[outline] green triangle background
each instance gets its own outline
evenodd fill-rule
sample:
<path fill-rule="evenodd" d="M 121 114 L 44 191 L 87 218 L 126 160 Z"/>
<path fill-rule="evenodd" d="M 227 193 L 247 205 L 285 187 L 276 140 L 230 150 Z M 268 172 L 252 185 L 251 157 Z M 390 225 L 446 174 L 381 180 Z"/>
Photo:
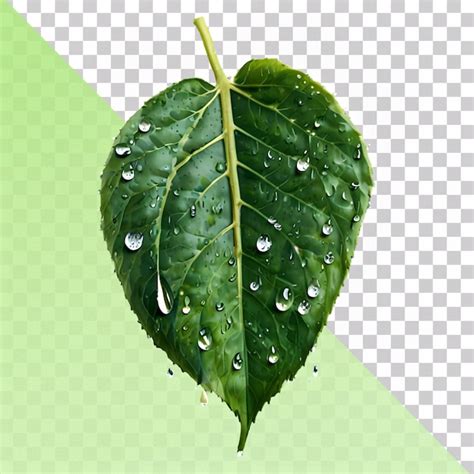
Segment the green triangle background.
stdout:
<path fill-rule="evenodd" d="M 1 243 L 0 424 L 0 472 L 136 472 L 346 473 L 372 472 L 449 473 L 464 472 L 460 465 L 399 403 L 329 331 L 324 331 L 316 351 L 310 355 L 307 363 L 260 414 L 252 427 L 244 456 L 236 457 L 239 424 L 231 412 L 212 394 L 207 408 L 199 404 L 200 389 L 176 367 L 173 379 L 165 375 L 170 362 L 143 334 L 123 295 L 99 229 L 99 177 L 112 141 L 122 123 L 118 116 L 4 1 L 0 1 L 0 132 L 1 145 L 0 194 Z M 312 377 L 312 367 L 317 362 L 320 376 Z"/>

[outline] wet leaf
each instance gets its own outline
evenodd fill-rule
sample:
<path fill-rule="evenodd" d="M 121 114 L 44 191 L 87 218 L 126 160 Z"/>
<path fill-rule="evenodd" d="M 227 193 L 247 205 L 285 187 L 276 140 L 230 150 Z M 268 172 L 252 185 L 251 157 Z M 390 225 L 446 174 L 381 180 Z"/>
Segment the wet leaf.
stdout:
<path fill-rule="evenodd" d="M 206 27 L 201 19 L 196 21 L 216 77 L 217 86 L 193 77 L 172 85 L 148 101 L 122 128 L 113 145 L 102 176 L 101 203 L 104 236 L 126 296 L 144 329 L 169 358 L 206 390 L 214 392 L 225 401 L 242 423 L 238 450 L 243 450 L 249 428 L 260 410 L 302 366 L 326 321 L 348 271 L 363 217 L 368 206 L 372 184 L 371 169 L 362 137 L 330 93 L 306 74 L 292 69 L 274 59 L 251 60 L 243 66 L 231 83 L 220 68 Z"/>

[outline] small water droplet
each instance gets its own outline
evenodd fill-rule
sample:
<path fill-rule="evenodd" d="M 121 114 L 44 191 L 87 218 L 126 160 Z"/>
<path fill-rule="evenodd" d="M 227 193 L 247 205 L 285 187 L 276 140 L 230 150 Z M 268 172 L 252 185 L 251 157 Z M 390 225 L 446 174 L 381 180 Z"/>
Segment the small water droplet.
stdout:
<path fill-rule="evenodd" d="M 330 220 L 328 220 L 322 227 L 322 234 L 325 236 L 329 236 L 333 231 L 333 225 L 332 225 Z"/>
<path fill-rule="evenodd" d="M 308 297 L 312 298 L 316 298 L 319 294 L 320 292 L 320 288 L 318 282 L 313 282 L 308 285 L 307 293 Z"/>
<path fill-rule="evenodd" d="M 239 457 L 243 457 L 243 451 L 241 450 L 239 451 L 237 451 L 237 456 Z"/>
<path fill-rule="evenodd" d="M 238 371 L 239 370 L 242 368 L 243 362 L 240 351 L 237 353 L 236 353 L 232 361 L 232 365 L 233 369 Z"/>
<path fill-rule="evenodd" d="M 302 99 L 298 99 L 297 101 L 297 105 L 300 106 L 304 105 L 303 104 L 303 100 Z"/>
<path fill-rule="evenodd" d="M 282 227 L 283 226 L 279 223 L 277 221 L 274 225 L 275 230 L 280 231 L 281 231 Z"/>
<path fill-rule="evenodd" d="M 218 302 L 215 306 L 216 310 L 219 312 L 223 311 L 225 306 L 223 302 Z"/>
<path fill-rule="evenodd" d="M 235 273 L 230 276 L 232 277 L 229 277 L 228 281 L 230 282 L 234 282 L 236 281 L 236 277 L 237 277 L 236 273 Z"/>
<path fill-rule="evenodd" d="M 196 206 L 194 205 L 192 205 L 190 209 L 190 217 L 193 218 L 196 216 Z"/>
<path fill-rule="evenodd" d="M 356 149 L 354 151 L 353 158 L 357 160 L 359 160 L 361 157 L 361 151 L 360 144 L 358 144 Z"/>
<path fill-rule="evenodd" d="M 260 281 L 252 281 L 249 286 L 250 290 L 254 291 L 254 292 L 259 290 L 260 288 Z"/>
<path fill-rule="evenodd" d="M 126 234 L 124 242 L 127 248 L 132 251 L 136 251 L 137 250 L 142 246 L 143 242 L 143 234 L 136 232 L 130 232 Z"/>
<path fill-rule="evenodd" d="M 356 190 L 357 189 L 359 188 L 360 184 L 357 182 L 352 182 L 351 185 L 352 189 Z"/>
<path fill-rule="evenodd" d="M 202 351 L 208 351 L 212 343 L 212 338 L 210 333 L 207 328 L 203 328 L 199 331 L 198 346 Z"/>
<path fill-rule="evenodd" d="M 353 222 L 359 222 L 360 220 L 360 216 L 358 215 L 354 215 L 353 220 L 352 218 Z"/>
<path fill-rule="evenodd" d="M 317 121 L 314 122 L 314 127 L 317 128 L 319 128 L 321 125 L 321 123 Z"/>
<path fill-rule="evenodd" d="M 285 287 L 278 293 L 276 298 L 275 305 L 278 310 L 282 312 L 284 312 L 288 310 L 291 306 L 293 302 L 293 295 L 291 290 L 287 287 Z"/>
<path fill-rule="evenodd" d="M 178 197 L 180 193 L 178 189 L 176 189 L 173 191 L 173 195 L 176 197 Z"/>
<path fill-rule="evenodd" d="M 207 406 L 208 404 L 208 399 L 207 392 L 204 390 L 203 389 L 200 398 L 200 402 L 202 406 Z"/>
<path fill-rule="evenodd" d="M 143 170 L 143 166 L 140 162 L 138 165 L 137 163 L 136 169 L 139 173 L 140 172 Z"/>
<path fill-rule="evenodd" d="M 256 247 L 258 251 L 264 253 L 270 250 L 272 246 L 272 242 L 270 238 L 267 234 L 263 234 L 258 237 L 256 244 Z"/>
<path fill-rule="evenodd" d="M 306 300 L 304 300 L 299 303 L 297 310 L 300 315 L 307 315 L 311 307 L 310 303 Z"/>
<path fill-rule="evenodd" d="M 279 357 L 274 346 L 271 346 L 270 353 L 267 359 L 269 363 L 273 365 L 276 364 L 279 358 Z"/>
<path fill-rule="evenodd" d="M 313 370 L 313 376 L 317 376 L 318 374 L 318 369 L 316 365 L 314 365 Z"/>
<path fill-rule="evenodd" d="M 226 169 L 226 165 L 224 163 L 220 162 L 218 162 L 215 167 L 215 170 L 220 173 L 224 172 Z"/>
<path fill-rule="evenodd" d="M 175 374 L 174 373 L 172 369 L 170 368 L 168 368 L 167 373 L 168 376 L 171 377 Z"/>
<path fill-rule="evenodd" d="M 185 296 L 184 299 L 184 305 L 182 309 L 182 313 L 186 315 L 190 313 L 191 310 L 190 305 L 190 300 L 189 296 Z"/>
<path fill-rule="evenodd" d="M 236 261 L 234 257 L 230 257 L 228 261 L 229 266 L 234 266 Z"/>
<path fill-rule="evenodd" d="M 297 79 L 301 79 L 302 76 L 299 74 L 297 74 L 297 77 L 296 75 Z"/>
<path fill-rule="evenodd" d="M 129 181 L 133 179 L 134 177 L 134 172 L 133 168 L 131 168 L 127 170 L 123 170 L 121 174 L 122 177 L 125 181 Z"/>
<path fill-rule="evenodd" d="M 328 265 L 332 264 L 333 263 L 335 258 L 333 253 L 332 252 L 328 252 L 324 257 L 324 263 Z"/>
<path fill-rule="evenodd" d="M 297 160 L 296 166 L 297 170 L 302 173 L 303 172 L 304 172 L 308 169 L 310 165 L 309 162 L 309 158 L 301 158 Z"/>
<path fill-rule="evenodd" d="M 151 128 L 151 123 L 148 121 L 144 119 L 139 123 L 138 127 L 139 129 L 142 133 L 147 133 Z"/>
<path fill-rule="evenodd" d="M 125 144 L 119 144 L 115 146 L 115 154 L 120 157 L 124 157 L 127 156 L 131 154 L 131 147 Z"/>
<path fill-rule="evenodd" d="M 271 150 L 268 150 L 267 155 L 268 159 L 273 160 L 274 158 L 274 157 L 271 152 Z"/>

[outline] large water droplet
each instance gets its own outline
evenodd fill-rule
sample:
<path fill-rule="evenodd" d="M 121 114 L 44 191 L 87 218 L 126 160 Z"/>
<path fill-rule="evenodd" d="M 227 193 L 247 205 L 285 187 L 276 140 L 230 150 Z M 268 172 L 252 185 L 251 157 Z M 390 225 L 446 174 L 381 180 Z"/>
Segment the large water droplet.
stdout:
<path fill-rule="evenodd" d="M 166 315 L 170 313 L 172 309 L 173 305 L 173 298 L 165 286 L 163 286 L 160 275 L 158 273 L 157 280 L 157 301 L 158 307 L 161 312 Z"/>
<path fill-rule="evenodd" d="M 324 257 L 324 263 L 328 265 L 332 264 L 333 263 L 335 258 L 333 253 L 332 252 L 328 252 Z"/>
<path fill-rule="evenodd" d="M 198 346 L 202 351 L 208 351 L 212 343 L 212 337 L 210 333 L 207 328 L 203 328 L 199 331 Z"/>
<path fill-rule="evenodd" d="M 124 157 L 130 155 L 131 153 L 131 148 L 126 144 L 119 144 L 115 146 L 115 154 L 120 157 Z"/>
<path fill-rule="evenodd" d="M 142 133 L 147 133 L 151 128 L 151 123 L 148 121 L 144 119 L 139 123 L 138 127 L 139 129 Z"/>
<path fill-rule="evenodd" d="M 142 246 L 143 242 L 143 234 L 136 232 L 130 232 L 126 234 L 124 242 L 127 248 L 132 251 L 136 251 L 137 250 Z"/>
<path fill-rule="evenodd" d="M 330 220 L 328 220 L 322 227 L 322 234 L 325 236 L 329 236 L 333 231 L 333 225 L 332 225 Z"/>
<path fill-rule="evenodd" d="M 225 306 L 223 302 L 218 302 L 215 306 L 216 310 L 219 312 L 223 311 Z"/>
<path fill-rule="evenodd" d="M 129 181 L 133 179 L 134 177 L 134 169 L 132 168 L 124 170 L 123 170 L 121 174 L 122 178 L 126 181 Z"/>
<path fill-rule="evenodd" d="M 276 307 L 279 311 L 284 312 L 288 310 L 292 305 L 293 301 L 293 294 L 291 290 L 287 287 L 285 287 L 277 294 L 275 304 Z"/>
<path fill-rule="evenodd" d="M 300 315 L 307 315 L 311 307 L 310 303 L 306 300 L 304 300 L 299 303 L 297 310 Z"/>
<path fill-rule="evenodd" d="M 236 353 L 232 361 L 232 365 L 233 369 L 238 371 L 239 370 L 242 368 L 243 362 L 240 351 L 237 353 Z"/>
<path fill-rule="evenodd" d="M 312 298 L 316 298 L 319 295 L 320 289 L 318 282 L 313 282 L 308 285 L 307 293 L 308 297 Z"/>
<path fill-rule="evenodd" d="M 202 406 L 207 406 L 208 402 L 208 399 L 207 392 L 204 390 L 203 389 L 200 398 L 200 402 Z"/>
<path fill-rule="evenodd" d="M 270 238 L 267 234 L 263 234 L 258 237 L 256 244 L 256 247 L 258 251 L 264 253 L 270 250 L 272 246 L 272 242 Z"/>
<path fill-rule="evenodd" d="M 267 359 L 269 363 L 273 365 L 276 364 L 279 358 L 279 357 L 274 346 L 271 346 L 270 353 Z"/>
<path fill-rule="evenodd" d="M 310 165 L 309 162 L 309 158 L 301 158 L 297 160 L 296 166 L 297 170 L 302 173 L 303 172 L 304 172 L 308 169 Z"/>

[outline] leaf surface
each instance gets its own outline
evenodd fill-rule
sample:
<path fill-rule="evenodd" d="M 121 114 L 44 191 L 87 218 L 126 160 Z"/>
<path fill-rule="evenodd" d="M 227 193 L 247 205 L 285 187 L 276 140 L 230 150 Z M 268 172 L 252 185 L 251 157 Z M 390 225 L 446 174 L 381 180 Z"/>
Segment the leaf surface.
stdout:
<path fill-rule="evenodd" d="M 245 64 L 230 83 L 221 70 L 205 25 L 196 20 L 218 83 L 214 86 L 200 79 L 185 79 L 153 97 L 127 121 L 114 142 L 102 176 L 101 197 L 102 228 L 119 279 L 133 311 L 156 346 L 207 390 L 215 392 L 241 420 L 240 451 L 244 448 L 248 431 L 258 412 L 302 366 L 326 321 L 348 271 L 362 220 L 369 203 L 372 175 L 364 140 L 331 94 L 307 75 L 272 59 L 252 60 Z"/>

